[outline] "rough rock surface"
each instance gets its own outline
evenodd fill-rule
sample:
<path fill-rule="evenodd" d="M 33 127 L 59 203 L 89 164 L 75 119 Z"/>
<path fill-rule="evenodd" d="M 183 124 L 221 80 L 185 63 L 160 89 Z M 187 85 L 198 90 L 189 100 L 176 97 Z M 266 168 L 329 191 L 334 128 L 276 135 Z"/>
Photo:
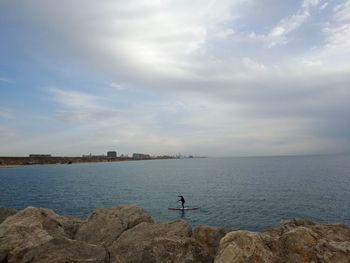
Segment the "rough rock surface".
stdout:
<path fill-rule="evenodd" d="M 319 224 L 306 220 L 293 220 L 270 230 L 260 233 L 245 231 L 234 231 L 227 234 L 220 242 L 219 251 L 215 259 L 215 263 L 238 262 L 288 262 L 292 263 L 297 262 L 319 262 L 330 263 L 339 262 L 350 263 L 350 228 L 344 225 L 333 225 Z"/>
<path fill-rule="evenodd" d="M 99 248 L 86 244 L 80 244 L 70 239 L 72 231 L 74 232 L 74 227 L 80 220 L 67 217 L 60 217 L 51 210 L 47 209 L 29 207 L 6 219 L 0 226 L 0 262 L 45 262 L 45 256 L 51 253 L 60 262 L 70 262 L 84 258 L 89 260 L 97 258 L 93 252 L 101 259 L 106 258 L 107 253 L 101 245 Z M 71 249 L 79 247 L 76 251 Z M 46 262 L 54 262 L 52 259 Z M 70 259 L 71 261 L 59 259 Z"/>
<path fill-rule="evenodd" d="M 85 221 L 81 219 L 75 217 L 69 216 L 61 216 L 57 218 L 57 219 L 62 227 L 63 227 L 65 234 L 71 239 L 75 239 L 75 236 L 79 228 Z"/>
<path fill-rule="evenodd" d="M 125 262 L 212 262 L 212 259 L 209 255 L 204 247 L 197 241 L 191 237 L 192 232 L 191 227 L 188 223 L 183 220 L 177 220 L 172 222 L 159 224 L 149 223 L 143 223 L 123 233 L 109 248 L 111 255 L 112 262 L 117 262 L 122 260 L 123 258 Z"/>
<path fill-rule="evenodd" d="M 230 232 L 230 230 L 224 228 L 207 226 L 208 225 L 200 225 L 194 229 L 193 234 L 193 238 L 194 238 L 204 246 L 207 250 L 211 257 L 215 257 L 216 254 L 218 249 L 221 238 L 223 238 L 226 234 Z"/>
<path fill-rule="evenodd" d="M 294 263 L 304 262 L 325 263 L 350 263 L 350 227 L 339 224 L 330 225 L 320 224 L 306 220 L 293 220 L 263 232 L 233 231 L 205 226 L 199 226 L 192 232 L 191 226 L 183 220 L 178 220 L 166 223 L 154 223 L 152 217 L 139 207 L 133 205 L 114 208 L 96 210 L 90 218 L 84 221 L 75 217 L 60 216 L 48 209 L 29 207 L 7 218 L 0 225 L 0 263 L 37 263 L 52 262 L 56 263 L 75 262 L 113 262 L 117 263 L 136 262 L 214 262 L 218 263 L 235 262 L 270 262 L 275 263 L 279 262 Z"/>
<path fill-rule="evenodd" d="M 57 219 L 59 217 L 53 211 L 46 209 L 38 209 L 29 207 L 4 221 L 0 226 L 0 259 L 7 258 L 11 263 L 11 261 L 15 262 L 28 251 L 33 248 L 41 245 L 53 239 L 53 236 L 61 237 L 65 236 L 63 227 L 59 223 Z"/>
<path fill-rule="evenodd" d="M 0 224 L 8 217 L 9 217 L 17 213 L 18 212 L 14 209 L 10 208 L 0 207 Z"/>
<path fill-rule="evenodd" d="M 227 234 L 220 242 L 219 253 L 215 260 L 216 263 L 237 262 L 258 262 L 272 262 L 273 258 L 273 253 L 269 249 L 267 245 L 262 241 L 261 234 L 252 232 L 244 231 L 234 231 Z"/>
<path fill-rule="evenodd" d="M 102 244 L 108 246 L 121 235 L 124 231 L 129 229 L 143 222 L 148 222 L 152 223 L 155 221 L 153 219 L 145 210 L 138 206 L 134 205 L 119 206 L 121 207 L 99 209 L 95 210 L 85 223 L 82 224 L 78 230 L 75 236 L 76 239 L 82 241 L 92 244 Z"/>
<path fill-rule="evenodd" d="M 51 240 L 38 247 L 36 247 L 24 255 L 22 262 L 50 263 L 73 262 L 109 262 L 109 256 L 108 252 L 105 248 L 101 246 L 84 243 L 84 242 L 67 239 L 57 239 L 55 238 Z"/>

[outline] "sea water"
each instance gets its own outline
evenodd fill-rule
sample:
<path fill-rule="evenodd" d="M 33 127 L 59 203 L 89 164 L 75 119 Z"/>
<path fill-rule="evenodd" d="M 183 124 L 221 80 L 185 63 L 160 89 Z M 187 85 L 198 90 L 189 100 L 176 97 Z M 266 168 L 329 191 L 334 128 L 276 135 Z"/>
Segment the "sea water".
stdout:
<path fill-rule="evenodd" d="M 72 215 L 85 218 L 96 208 L 118 206 L 124 204 L 138 204 L 148 211 L 159 222 L 183 218 L 194 226 L 201 224 L 251 230 L 262 230 L 273 226 L 284 220 L 295 218 L 307 218 L 321 222 L 350 224 L 350 155 L 334 155 L 332 156 L 296 156 L 274 157 L 216 158 L 157 160 L 61 165 L 49 165 L 23 166 L 11 168 L 0 168 L 0 206 L 22 209 L 28 206 L 49 208 L 62 215 Z M 168 211 L 167 207 L 177 207 L 177 195 L 183 195 L 186 200 L 185 206 L 199 207 L 199 210 L 186 212 Z"/>

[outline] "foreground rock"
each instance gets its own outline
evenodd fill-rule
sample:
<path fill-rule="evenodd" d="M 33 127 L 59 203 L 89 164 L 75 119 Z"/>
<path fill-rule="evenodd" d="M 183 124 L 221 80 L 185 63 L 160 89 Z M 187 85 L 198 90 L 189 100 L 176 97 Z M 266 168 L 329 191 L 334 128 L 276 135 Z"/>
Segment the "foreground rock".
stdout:
<path fill-rule="evenodd" d="M 15 209 L 0 207 L 0 224 L 8 217 L 9 217 L 17 213 L 17 211 Z"/>
<path fill-rule="evenodd" d="M 62 226 L 67 237 L 71 239 L 75 239 L 76 234 L 78 230 L 85 221 L 75 217 L 69 216 L 61 216 L 56 219 L 58 220 L 60 225 Z"/>
<path fill-rule="evenodd" d="M 350 228 L 344 225 L 324 225 L 305 220 L 293 220 L 270 230 L 260 233 L 245 231 L 234 231 L 229 233 L 221 240 L 218 254 L 214 263 L 239 262 L 296 262 L 319 262 L 330 263 L 339 262 L 350 263 Z"/>
<path fill-rule="evenodd" d="M 72 218 L 58 216 L 52 210 L 40 208 L 35 208 L 29 207 L 6 219 L 0 226 L 0 262 L 76 262 L 83 260 L 93 262 L 104 262 L 108 255 L 105 249 L 101 246 L 90 245 L 85 243 L 80 243 L 71 239 L 74 229 L 78 225 L 81 220 Z"/>
<path fill-rule="evenodd" d="M 78 230 L 76 235 L 76 239 L 82 241 L 93 244 L 100 244 L 108 246 L 115 240 L 125 231 L 132 228 L 137 225 L 143 222 L 147 222 L 152 223 L 154 222 L 153 218 L 143 209 L 135 205 L 126 205 L 121 207 L 99 209 L 95 210 L 85 223 L 82 224 Z"/>
<path fill-rule="evenodd" d="M 109 262 L 109 253 L 104 247 L 85 243 L 84 242 L 67 239 L 58 239 L 54 238 L 40 246 L 34 248 L 26 253 L 23 257 L 22 262 L 50 263 L 73 262 Z"/>
<path fill-rule="evenodd" d="M 206 249 L 208 253 L 211 257 L 215 257 L 217 253 L 219 246 L 220 241 L 226 234 L 230 232 L 228 229 L 216 227 L 212 227 L 205 225 L 201 225 L 197 227 L 196 227 L 193 233 L 193 238 L 194 238 L 202 244 Z"/>
<path fill-rule="evenodd" d="M 97 209 L 86 221 L 74 217 L 60 216 L 48 209 L 30 207 L 16 213 L 12 211 L 4 213 L 5 209 L 1 209 L 4 220 L 0 225 L 0 263 L 21 262 L 25 263 L 46 262 L 62 263 L 69 262 L 113 262 L 117 263 L 136 262 L 214 262 L 219 263 L 238 262 L 242 263 L 247 262 L 284 262 L 288 263 L 309 262 L 335 263 L 339 262 L 350 263 L 350 230 L 348 226 L 337 224 L 333 225 L 319 224 L 305 220 L 295 220 L 287 222 L 264 232 L 234 231 L 206 226 L 199 226 L 192 232 L 191 226 L 183 219 L 165 223 L 155 223 L 151 216 L 143 209 L 134 205 L 113 208 Z"/>
<path fill-rule="evenodd" d="M 212 262 L 212 259 L 205 248 L 196 240 L 191 237 L 192 233 L 191 226 L 183 220 L 179 220 L 161 224 L 147 223 L 143 223 L 125 232 L 114 242 L 110 248 L 112 262 L 116 262 L 124 260 L 126 262 L 178 262 Z"/>

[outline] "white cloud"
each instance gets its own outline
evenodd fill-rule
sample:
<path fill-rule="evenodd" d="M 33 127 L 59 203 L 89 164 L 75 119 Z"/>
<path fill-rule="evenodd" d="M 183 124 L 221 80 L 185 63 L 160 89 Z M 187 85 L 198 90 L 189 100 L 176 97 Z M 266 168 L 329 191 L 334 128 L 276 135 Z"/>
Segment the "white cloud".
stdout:
<path fill-rule="evenodd" d="M 70 42 L 77 46 L 78 51 L 75 55 L 80 53 L 84 56 L 92 59 L 91 63 L 108 69 L 115 68 L 121 69 L 115 74 L 124 76 L 132 73 L 146 75 L 154 74 L 161 77 L 170 75 L 175 77 L 194 76 L 187 70 L 193 61 L 193 56 L 198 55 L 205 46 L 207 39 L 216 36 L 229 36 L 234 31 L 224 27 L 225 23 L 232 23 L 237 17 L 239 6 L 247 4 L 244 0 L 232 1 L 227 0 L 219 1 L 205 0 L 197 1 L 160 1 L 156 0 L 146 1 L 106 1 L 102 2 L 90 1 L 70 1 L 50 2 L 39 0 L 35 0 L 29 4 L 23 4 L 23 13 L 28 15 L 27 19 L 32 20 L 47 27 L 53 32 L 57 32 L 70 39 Z M 39 6 L 41 11 L 37 11 Z"/>
<path fill-rule="evenodd" d="M 9 84 L 13 83 L 13 80 L 10 79 L 5 77 L 0 77 L 0 82 L 2 82 L 9 83 Z"/>
<path fill-rule="evenodd" d="M 323 3 L 320 7 L 319 6 L 320 10 L 324 10 L 329 4 L 330 3 L 327 2 Z"/>
<path fill-rule="evenodd" d="M 334 17 L 336 21 L 341 22 L 349 22 L 350 20 L 350 2 L 348 1 L 344 1 L 344 3 L 342 4 L 337 5 L 334 9 Z"/>
<path fill-rule="evenodd" d="M 265 35 L 258 35 L 252 31 L 248 36 L 253 40 L 258 41 L 262 41 L 266 47 L 271 48 L 277 45 L 283 44 L 287 44 L 289 40 L 288 35 L 292 32 L 296 30 L 304 24 L 310 15 L 311 9 L 319 4 L 319 0 L 304 0 L 302 3 L 300 8 L 298 12 L 285 18 L 281 19 L 277 25 L 273 27 L 269 33 Z"/>
<path fill-rule="evenodd" d="M 125 84 L 113 82 L 110 84 L 110 87 L 118 91 L 121 91 L 129 89 L 129 87 Z"/>
<path fill-rule="evenodd" d="M 14 117 L 14 114 L 9 110 L 4 109 L 0 109 L 0 118 L 11 119 L 15 118 Z"/>
<path fill-rule="evenodd" d="M 344 3 L 336 6 L 333 11 L 332 19 L 325 23 L 322 29 L 324 36 L 324 41 L 323 45 L 316 47 L 309 52 L 304 55 L 305 61 L 313 61 L 323 65 L 323 70 L 327 69 L 330 71 L 349 71 L 350 69 L 349 60 L 350 62 L 350 2 L 346 1 Z"/>
<path fill-rule="evenodd" d="M 337 50 L 349 54 L 350 40 L 350 2 L 346 1 L 343 5 L 339 6 L 334 13 L 333 19 L 324 30 L 328 36 L 326 48 L 333 50 Z"/>
<path fill-rule="evenodd" d="M 246 57 L 242 59 L 242 62 L 244 66 L 249 70 L 247 71 L 264 70 L 266 69 L 266 66 L 264 64 L 260 63 L 258 63 L 250 58 Z"/>
<path fill-rule="evenodd" d="M 343 123 L 350 112 L 349 105 L 349 44 L 349 5 L 346 1 L 333 10 L 333 3 L 314 0 L 304 1 L 292 11 L 276 0 L 274 9 L 267 6 L 261 10 L 251 10 L 248 18 L 243 7 L 247 8 L 256 1 L 169 1 L 68 1 L 52 2 L 35 0 L 16 7 L 23 10 L 18 17 L 27 23 L 46 27 L 52 36 L 52 42 L 59 47 L 60 40 L 68 45 L 71 53 L 61 50 L 68 57 L 74 53 L 74 58 L 96 70 L 96 76 L 107 76 L 107 87 L 74 90 L 57 88 L 48 88 L 48 93 L 55 102 L 55 115 L 64 124 L 68 123 L 68 132 L 63 135 L 55 134 L 62 142 L 70 141 L 80 149 L 106 147 L 112 143 L 125 151 L 140 150 L 156 154 L 182 151 L 219 155 L 303 153 L 334 151 L 349 148 L 350 126 Z M 303 40 L 293 45 L 285 45 L 294 37 Z M 262 23 L 257 25 L 254 14 L 260 14 Z M 288 1 L 285 6 L 295 6 L 295 1 Z"/>
<path fill-rule="evenodd" d="M 229 37 L 232 37 L 234 34 L 235 33 L 233 29 L 231 28 L 228 28 L 221 30 L 212 35 L 215 37 L 216 37 L 220 39 L 225 39 Z"/>
<path fill-rule="evenodd" d="M 79 91 L 66 90 L 57 88 L 52 88 L 52 87 L 48 89 L 51 98 L 58 103 L 59 109 L 57 113 L 60 118 L 66 121 L 73 122 L 85 122 L 89 123 L 94 122 L 102 122 L 107 119 L 114 118 L 119 115 L 119 111 L 115 109 L 107 107 L 105 104 L 106 98 L 102 98 L 94 95 Z"/>
<path fill-rule="evenodd" d="M 318 60 L 309 60 L 306 59 L 302 60 L 302 63 L 308 66 L 322 66 L 322 61 Z"/>

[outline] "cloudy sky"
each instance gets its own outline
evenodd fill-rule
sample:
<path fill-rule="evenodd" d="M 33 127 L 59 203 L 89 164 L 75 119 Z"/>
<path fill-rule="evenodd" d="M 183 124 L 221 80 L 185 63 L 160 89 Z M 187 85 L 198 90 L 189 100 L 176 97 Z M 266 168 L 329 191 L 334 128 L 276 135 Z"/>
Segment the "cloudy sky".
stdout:
<path fill-rule="evenodd" d="M 50 153 L 56 155 L 100 154 L 114 149 L 121 153 L 143 152 L 154 154 L 193 154 L 213 156 L 230 156 L 341 153 L 350 151 L 350 0 L 154 0 L 60 0 L 0 0 L 0 156 L 14 156 L 32 153 Z"/>

